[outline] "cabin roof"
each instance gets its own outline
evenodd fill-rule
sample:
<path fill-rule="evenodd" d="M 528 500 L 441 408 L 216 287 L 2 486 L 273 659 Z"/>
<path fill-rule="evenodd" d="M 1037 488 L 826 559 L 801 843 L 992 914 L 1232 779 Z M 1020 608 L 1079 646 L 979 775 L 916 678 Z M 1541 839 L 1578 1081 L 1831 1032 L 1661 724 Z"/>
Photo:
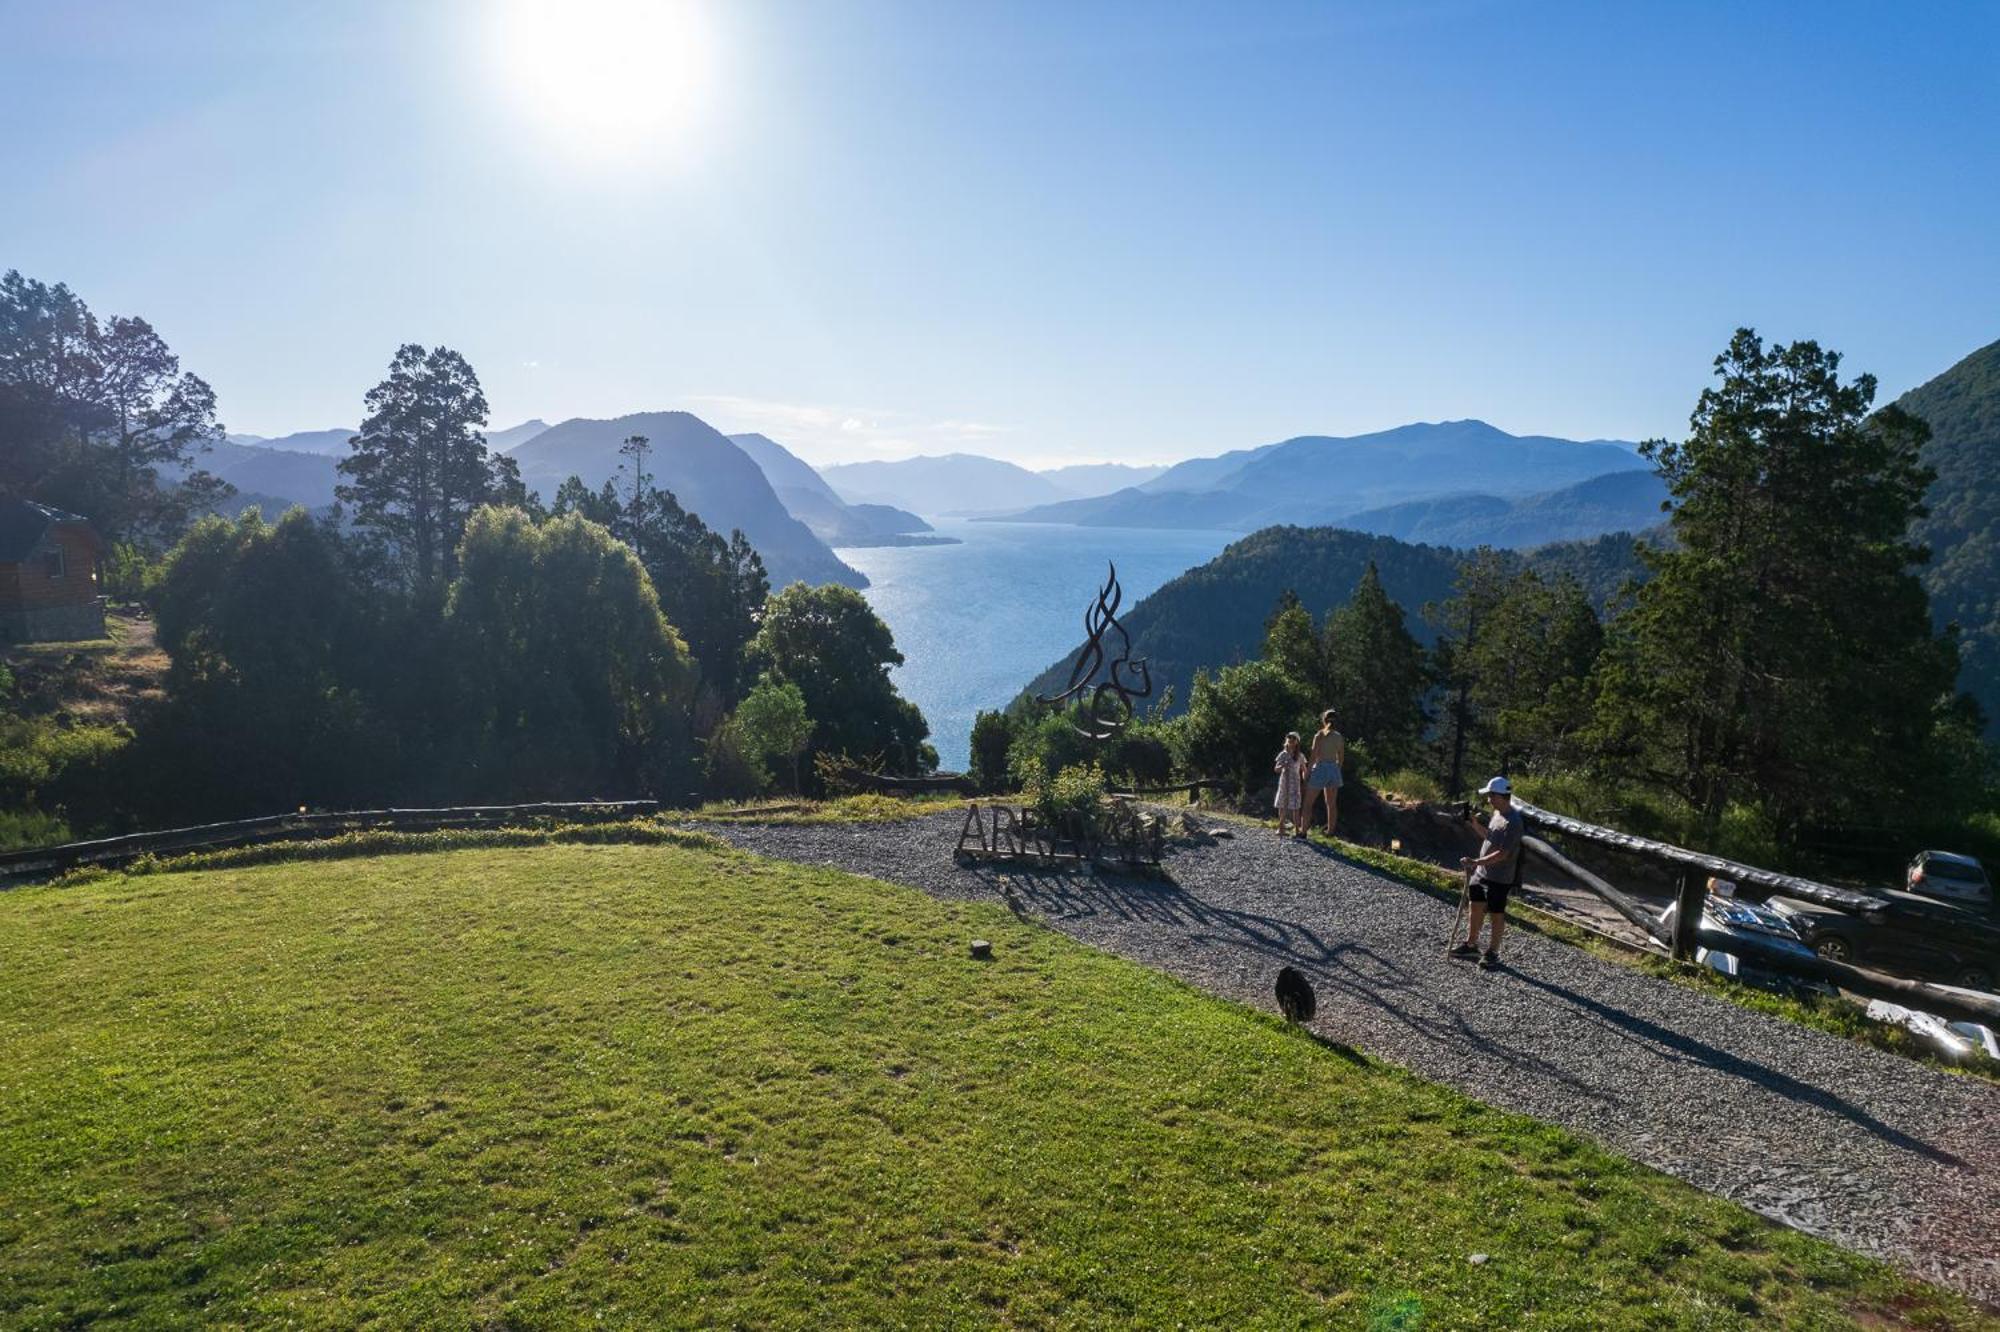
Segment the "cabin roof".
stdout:
<path fill-rule="evenodd" d="M 73 513 L 9 496 L 0 496 L 0 563 L 18 562 L 29 556 L 52 526 L 72 524 L 86 524 L 88 520 Z"/>

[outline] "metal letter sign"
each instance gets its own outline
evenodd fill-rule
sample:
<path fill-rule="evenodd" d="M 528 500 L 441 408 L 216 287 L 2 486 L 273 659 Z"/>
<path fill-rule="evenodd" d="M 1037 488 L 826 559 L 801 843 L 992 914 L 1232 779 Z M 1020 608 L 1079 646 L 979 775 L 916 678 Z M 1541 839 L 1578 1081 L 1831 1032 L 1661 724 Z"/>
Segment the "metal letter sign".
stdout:
<path fill-rule="evenodd" d="M 1087 639 L 1072 669 L 1068 687 L 1061 694 L 1036 699 L 1042 704 L 1070 708 L 1072 727 L 1085 738 L 1100 742 L 1111 738 L 1127 725 L 1134 713 L 1133 700 L 1150 697 L 1152 688 L 1147 661 L 1132 661 L 1129 635 L 1115 615 L 1122 602 L 1122 592 L 1113 563 L 1106 583 L 1083 618 Z M 1108 659 L 1107 633 L 1116 632 L 1119 656 Z M 1127 680 L 1126 672 L 1136 672 L 1136 683 Z"/>

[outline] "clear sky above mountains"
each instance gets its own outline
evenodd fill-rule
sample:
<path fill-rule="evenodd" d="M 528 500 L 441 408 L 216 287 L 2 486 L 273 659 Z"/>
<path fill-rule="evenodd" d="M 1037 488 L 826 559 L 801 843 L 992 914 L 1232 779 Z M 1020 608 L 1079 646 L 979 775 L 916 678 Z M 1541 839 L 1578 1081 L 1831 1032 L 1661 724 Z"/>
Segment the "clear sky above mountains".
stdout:
<path fill-rule="evenodd" d="M 269 434 L 354 422 L 399 341 L 446 342 L 467 354 L 485 381 L 496 424 L 684 406 L 728 431 L 763 430 L 815 463 L 964 450 L 1044 464 L 1074 459 L 1167 460 L 1313 433 L 1350 434 L 1415 420 L 1479 416 L 1514 432 L 1628 439 L 1677 431 L 1733 326 L 1832 344 L 1894 397 L 2000 333 L 2000 6 L 1584 4 L 1008 5 L 600 0 L 293 5 L 0 2 L 1 266 L 73 285 L 100 313 L 144 313 L 216 388 L 230 429 Z"/>

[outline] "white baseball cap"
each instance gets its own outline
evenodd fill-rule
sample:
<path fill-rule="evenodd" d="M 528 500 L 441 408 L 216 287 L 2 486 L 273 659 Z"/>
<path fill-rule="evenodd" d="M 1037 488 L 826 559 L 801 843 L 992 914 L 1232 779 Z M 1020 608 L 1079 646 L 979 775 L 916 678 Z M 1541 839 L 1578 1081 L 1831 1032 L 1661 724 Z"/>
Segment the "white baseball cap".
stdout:
<path fill-rule="evenodd" d="M 1493 794 L 1506 794 L 1511 795 L 1511 785 L 1504 776 L 1494 776 L 1477 793 L 1483 796 Z"/>

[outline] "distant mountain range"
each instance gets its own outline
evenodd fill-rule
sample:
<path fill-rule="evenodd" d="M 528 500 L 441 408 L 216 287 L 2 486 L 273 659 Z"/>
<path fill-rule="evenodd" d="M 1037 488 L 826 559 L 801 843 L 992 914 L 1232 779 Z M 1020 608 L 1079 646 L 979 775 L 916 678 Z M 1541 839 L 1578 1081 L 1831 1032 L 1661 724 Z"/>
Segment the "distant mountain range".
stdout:
<path fill-rule="evenodd" d="M 931 516 L 948 516 L 1023 508 L 1068 498 L 1068 493 L 1050 479 L 1012 463 L 967 453 L 884 461 L 870 461 L 821 467 L 820 474 L 845 502 L 887 504 Z"/>
<path fill-rule="evenodd" d="M 1120 489 L 1142 485 L 1165 473 L 1168 469 L 1163 465 L 1104 464 L 1073 464 L 1037 472 L 1075 498 L 1088 498 L 1112 493 Z"/>
<path fill-rule="evenodd" d="M 933 530 L 929 523 L 912 513 L 884 504 L 848 504 L 817 472 L 776 442 L 757 432 L 727 437 L 757 463 L 785 508 L 830 547 L 909 544 L 950 539 L 918 537 Z"/>
<path fill-rule="evenodd" d="M 342 458 L 349 453 L 349 441 L 358 431 L 354 428 L 336 428 L 332 429 L 300 432 L 278 437 L 265 437 L 247 434 L 230 434 L 225 437 L 227 442 L 287 452 L 335 455 Z"/>
<path fill-rule="evenodd" d="M 1364 511 L 1339 519 L 1339 525 L 1350 530 L 1395 537 L 1406 541 L 1469 548 L 1483 545 L 1524 550 L 1558 541 L 1585 540 L 1609 532 L 1639 532 L 1663 522 L 1667 488 L 1650 468 L 1608 473 L 1558 490 L 1511 500 L 1484 494 L 1450 495 Z"/>
<path fill-rule="evenodd" d="M 1252 449 L 1186 461 L 1141 484 L 1100 497 L 1039 505 L 1007 515 L 1011 520 L 1097 526 L 1161 528 L 1191 526 L 1250 531 L 1277 524 L 1347 523 L 1349 516 L 1449 497 L 1461 502 L 1449 521 L 1495 520 L 1504 512 L 1493 504 L 1468 509 L 1463 502 L 1479 497 L 1503 502 L 1557 492 L 1594 477 L 1645 467 L 1630 444 L 1616 441 L 1573 441 L 1540 436 L 1514 436 L 1476 419 L 1411 425 L 1355 437 L 1303 436 Z M 1391 524 L 1416 520 L 1410 515 L 1391 515 L 1380 520 Z M 1530 515 L 1517 521 L 1524 530 L 1538 521 Z"/>
<path fill-rule="evenodd" d="M 272 444 L 241 443 L 242 436 L 229 436 L 195 459 L 198 466 L 228 482 L 240 493 L 254 495 L 268 518 L 276 519 L 278 512 L 297 504 L 313 510 L 335 503 L 334 488 L 338 480 L 337 457 L 327 453 L 281 449 Z M 230 510 L 237 511 L 248 505 L 235 503 Z"/>
<path fill-rule="evenodd" d="M 830 465 L 819 472 L 846 501 L 889 504 L 935 516 L 991 515 L 1017 509 L 1093 497 L 1152 480 L 1167 470 L 1163 467 L 1120 464 L 1075 464 L 1039 471 L 982 455 L 960 454 Z"/>
<path fill-rule="evenodd" d="M 658 486 L 673 493 L 682 505 L 719 533 L 741 529 L 763 558 L 775 589 L 796 581 L 867 587 L 867 578 L 846 564 L 782 503 L 762 469 L 745 450 L 699 418 L 683 411 L 637 413 L 609 420 L 574 418 L 539 432 L 511 451 L 526 484 L 548 500 L 571 474 L 595 488 L 618 473 L 622 440 L 634 434 L 647 436 L 652 446 L 648 464 Z"/>

